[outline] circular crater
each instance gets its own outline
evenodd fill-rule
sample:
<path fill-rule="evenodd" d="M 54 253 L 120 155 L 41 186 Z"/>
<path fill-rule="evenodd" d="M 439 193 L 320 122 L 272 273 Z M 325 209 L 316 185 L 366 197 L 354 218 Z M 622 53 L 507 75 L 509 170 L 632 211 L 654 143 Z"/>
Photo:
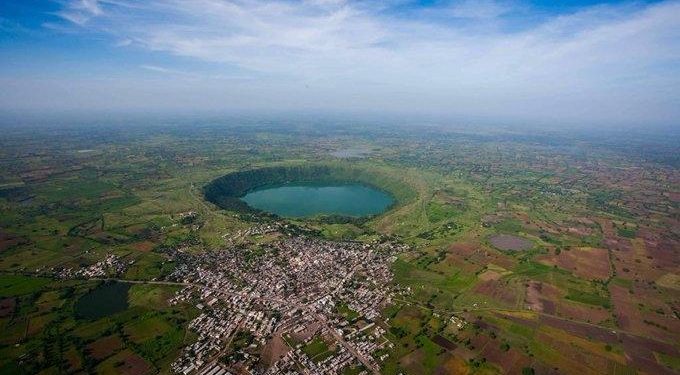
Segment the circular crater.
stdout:
<path fill-rule="evenodd" d="M 268 167 L 234 172 L 211 181 L 204 189 L 204 194 L 207 200 L 224 209 L 245 213 L 266 212 L 277 216 L 293 218 L 308 218 L 322 216 L 359 217 L 370 217 L 384 213 L 396 205 L 405 201 L 413 194 L 409 187 L 383 170 L 374 168 L 359 168 L 350 166 L 306 164 L 302 165 Z"/>

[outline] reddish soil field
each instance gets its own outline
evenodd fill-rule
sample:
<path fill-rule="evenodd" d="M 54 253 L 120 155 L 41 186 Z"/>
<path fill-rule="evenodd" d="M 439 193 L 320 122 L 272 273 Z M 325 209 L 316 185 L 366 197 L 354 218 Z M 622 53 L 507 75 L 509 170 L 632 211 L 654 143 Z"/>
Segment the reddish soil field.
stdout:
<path fill-rule="evenodd" d="M 417 374 L 422 374 L 426 372 L 423 366 L 424 353 L 419 349 L 401 358 L 399 362 L 401 366 L 408 370 L 408 373 Z"/>
<path fill-rule="evenodd" d="M 516 348 L 511 348 L 507 351 L 502 348 L 502 342 L 497 339 L 493 339 L 484 334 L 470 336 L 469 338 L 474 349 L 471 355 L 461 356 L 465 360 L 481 356 L 501 369 L 501 373 L 508 374 L 521 374 L 522 368 L 526 367 L 533 361 Z M 474 323 L 486 329 L 490 327 L 483 322 L 479 321 Z M 465 348 L 459 347 L 453 352 L 457 354 L 461 351 L 469 351 Z"/>
<path fill-rule="evenodd" d="M 637 236 L 643 240 L 646 253 L 645 255 L 650 259 L 653 266 L 671 271 L 676 270 L 680 267 L 680 243 L 676 240 L 667 236 L 665 236 L 657 231 L 643 227 L 638 230 Z"/>
<path fill-rule="evenodd" d="M 637 309 L 630 303 L 628 290 L 616 285 L 610 285 L 609 287 L 612 303 L 613 301 L 614 311 L 616 316 L 617 324 L 621 329 L 625 329 L 627 330 L 631 328 L 631 324 L 634 319 L 640 319 Z"/>
<path fill-rule="evenodd" d="M 505 281 L 499 280 L 489 280 L 478 283 L 474 288 L 474 292 L 486 295 L 509 306 L 514 306 L 517 304 L 518 298 L 515 288 L 509 287 Z"/>
<path fill-rule="evenodd" d="M 535 362 L 530 366 L 535 369 L 535 374 L 548 375 L 563 375 L 563 373 L 545 364 L 539 362 Z"/>
<path fill-rule="evenodd" d="M 550 314 L 554 314 L 556 310 L 554 301 L 558 300 L 562 294 L 557 288 L 549 284 L 535 281 L 529 281 L 526 293 L 526 303 L 532 311 L 543 312 Z"/>
<path fill-rule="evenodd" d="M 611 314 L 607 309 L 599 307 L 594 307 L 577 303 L 572 303 L 565 301 L 560 301 L 556 307 L 557 315 L 567 318 L 596 324 L 611 318 Z"/>
<path fill-rule="evenodd" d="M 297 333 L 292 332 L 288 332 L 291 338 L 292 338 L 297 341 L 301 342 L 307 340 L 305 339 L 311 338 L 314 334 L 318 332 L 320 325 L 320 324 L 315 322 L 307 325 L 305 329 Z"/>
<path fill-rule="evenodd" d="M 449 248 L 449 253 L 446 259 L 447 263 L 468 271 L 475 272 L 479 269 L 479 266 L 485 266 L 490 263 L 495 264 L 507 269 L 512 269 L 516 264 L 516 260 L 494 249 L 483 248 L 479 244 L 473 243 L 454 243 Z"/>
<path fill-rule="evenodd" d="M 661 343 L 657 341 L 625 334 L 621 334 L 621 339 L 626 353 L 629 359 L 629 363 L 634 367 L 643 371 L 648 374 L 675 374 L 675 372 L 660 364 L 656 360 L 654 352 L 667 354 L 676 357 L 680 357 L 680 354 L 676 348 L 670 345 Z"/>
<path fill-rule="evenodd" d="M 480 266 L 453 255 L 448 255 L 443 263 L 439 263 L 448 267 L 452 266 L 460 270 L 465 273 L 471 274 L 476 272 L 480 267 Z M 438 264 L 431 267 L 434 269 L 440 269 Z M 441 270 L 443 271 L 444 266 Z"/>
<path fill-rule="evenodd" d="M 87 346 L 87 351 L 94 359 L 99 360 L 106 358 L 122 348 L 123 344 L 118 336 L 107 336 L 96 341 L 92 343 Z"/>
<path fill-rule="evenodd" d="M 590 248 L 572 248 L 574 249 L 561 251 L 559 255 L 547 255 L 537 258 L 540 262 L 551 266 L 556 265 L 559 267 L 570 271 L 577 276 L 590 280 L 606 280 L 610 274 L 610 269 L 608 253 L 606 249 Z"/>
<path fill-rule="evenodd" d="M 447 350 L 452 351 L 456 349 L 457 345 L 449 340 L 439 335 L 437 335 L 431 340 L 435 343 Z"/>
<path fill-rule="evenodd" d="M 40 315 L 29 318 L 29 323 L 26 331 L 26 335 L 30 337 L 38 334 L 42 332 L 49 321 L 51 321 L 52 316 L 48 314 L 46 315 Z"/>
<path fill-rule="evenodd" d="M 604 328 L 591 325 L 564 320 L 546 316 L 541 316 L 540 321 L 542 323 L 588 340 L 593 340 L 614 345 L 622 343 L 624 348 L 625 354 L 629 365 L 650 374 L 671 374 L 675 373 L 657 362 L 654 352 L 667 354 L 671 356 L 680 357 L 680 352 L 673 345 L 656 340 L 627 334 Z"/>
<path fill-rule="evenodd" d="M 136 250 L 144 252 L 148 252 L 152 250 L 155 246 L 154 242 L 148 241 L 142 241 L 144 242 L 139 242 L 132 244 L 132 247 Z"/>
<path fill-rule="evenodd" d="M 495 271 L 489 270 L 488 270 L 478 275 L 479 279 L 486 282 L 489 281 L 495 281 L 499 280 L 502 276 L 501 274 Z"/>
<path fill-rule="evenodd" d="M 454 255 L 462 257 L 466 257 L 470 255 L 476 251 L 479 247 L 478 245 L 469 243 L 453 243 L 449 248 L 449 252 Z"/>
<path fill-rule="evenodd" d="M 23 238 L 11 235 L 7 233 L 0 231 L 0 252 L 1 252 L 10 248 L 16 245 L 27 242 L 23 239 Z"/>
<path fill-rule="evenodd" d="M 586 322 L 597 323 L 607 320 L 611 317 L 609 311 L 603 308 L 590 306 L 578 303 L 574 303 L 563 299 L 564 292 L 550 284 L 534 281 L 528 283 L 526 295 L 526 305 L 533 311 L 541 312 L 546 314 L 555 315 Z"/>
<path fill-rule="evenodd" d="M 613 260 L 614 266 L 617 272 L 617 277 L 630 280 L 655 280 L 664 274 L 662 270 L 653 270 L 647 263 L 648 259 L 639 257 L 634 254 L 632 250 L 626 251 L 613 251 Z"/>
<path fill-rule="evenodd" d="M 597 218 L 596 221 L 600 226 L 602 230 L 603 235 L 607 238 L 612 238 L 616 236 L 615 233 L 611 220 L 604 218 Z"/>
<path fill-rule="evenodd" d="M 549 326 L 563 330 L 577 336 L 584 338 L 592 339 L 606 343 L 614 344 L 618 341 L 618 336 L 614 331 L 585 323 L 575 322 L 549 316 L 541 315 L 540 322 Z"/>
<path fill-rule="evenodd" d="M 603 218 L 598 218 L 596 220 L 602 229 L 604 240 L 603 238 L 603 242 L 606 248 L 615 251 L 615 259 L 616 257 L 616 252 L 620 252 L 627 253 L 632 251 L 633 249 L 630 239 L 622 238 L 618 236 L 611 220 Z M 621 269 L 617 267 L 618 271 Z"/>
<path fill-rule="evenodd" d="M 516 260 L 511 257 L 504 254 L 494 249 L 480 249 L 479 251 L 469 257 L 468 261 L 476 264 L 480 266 L 485 266 L 491 263 L 498 265 L 506 269 L 513 269 L 516 265 Z"/>
<path fill-rule="evenodd" d="M 465 375 L 469 373 L 469 368 L 465 360 L 454 355 L 447 354 L 441 364 L 434 372 L 435 375 L 451 375 L 449 374 Z"/>
<path fill-rule="evenodd" d="M 680 192 L 669 192 L 668 195 L 671 200 L 675 202 L 680 202 Z"/>
<path fill-rule="evenodd" d="M 577 346 L 574 346 L 567 342 L 556 339 L 547 333 L 540 332 L 535 337 L 538 341 L 554 349 L 563 359 L 555 364 L 555 365 L 566 373 L 602 374 L 610 372 L 609 369 L 616 366 L 614 361 L 589 352 Z"/>
<path fill-rule="evenodd" d="M 66 352 L 65 355 L 66 362 L 68 363 L 68 371 L 73 372 L 74 372 L 82 368 L 82 361 L 80 356 L 78 352 L 75 348 L 72 348 Z"/>
<path fill-rule="evenodd" d="M 476 350 L 482 350 L 491 339 L 486 335 L 482 334 L 481 334 L 470 337 L 471 342 L 475 349 Z"/>
<path fill-rule="evenodd" d="M 513 347 L 506 351 L 502 349 L 500 340 L 490 340 L 480 354 L 490 362 L 498 366 L 502 370 L 501 372 L 505 374 L 515 373 L 520 374 L 523 367 L 527 366 L 531 361 L 528 357 Z"/>
<path fill-rule="evenodd" d="M 540 321 L 544 324 L 592 342 L 599 342 L 614 345 L 623 344 L 627 365 L 649 374 L 672 374 L 673 372 L 656 361 L 655 352 L 678 357 L 680 354 L 674 346 L 656 340 L 635 336 L 596 326 L 564 320 L 546 316 L 541 316 Z M 567 342 L 559 342 L 551 335 L 540 333 L 536 335 L 536 339 L 554 348 L 569 360 L 563 364 L 568 367 L 559 368 L 567 373 L 608 373 L 622 365 L 587 351 L 579 350 Z"/>
<path fill-rule="evenodd" d="M 617 324 L 620 328 L 643 336 L 656 338 L 668 342 L 676 342 L 679 340 L 680 322 L 675 318 L 672 310 L 662 301 L 658 300 L 654 289 L 646 290 L 640 287 L 634 287 L 634 294 L 630 294 L 628 289 L 615 285 L 610 285 L 609 289 L 611 294 L 614 310 L 617 317 Z M 662 312 L 665 314 L 658 314 Z"/>
<path fill-rule="evenodd" d="M 128 350 L 124 350 L 126 351 L 120 353 L 121 359 L 116 368 L 121 374 L 130 375 L 143 375 L 151 372 L 151 368 L 149 364 L 142 358 L 138 355 Z"/>
<path fill-rule="evenodd" d="M 9 298 L 4 298 L 0 299 L 0 318 L 3 318 L 11 316 L 13 314 L 16 307 L 16 302 L 15 298 L 11 297 Z"/>
<path fill-rule="evenodd" d="M 267 368 L 280 359 L 288 353 L 290 349 L 281 336 L 284 332 L 276 332 L 273 336 L 271 340 L 268 341 L 262 352 L 262 359 Z"/>

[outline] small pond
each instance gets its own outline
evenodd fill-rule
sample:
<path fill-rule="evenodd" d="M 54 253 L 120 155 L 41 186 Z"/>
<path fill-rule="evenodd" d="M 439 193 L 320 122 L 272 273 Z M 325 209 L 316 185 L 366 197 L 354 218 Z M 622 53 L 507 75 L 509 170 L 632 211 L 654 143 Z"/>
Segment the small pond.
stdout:
<path fill-rule="evenodd" d="M 131 284 L 118 282 L 106 282 L 101 284 L 81 297 L 75 304 L 75 309 L 76 317 L 83 319 L 96 320 L 126 310 L 128 306 L 128 291 Z"/>

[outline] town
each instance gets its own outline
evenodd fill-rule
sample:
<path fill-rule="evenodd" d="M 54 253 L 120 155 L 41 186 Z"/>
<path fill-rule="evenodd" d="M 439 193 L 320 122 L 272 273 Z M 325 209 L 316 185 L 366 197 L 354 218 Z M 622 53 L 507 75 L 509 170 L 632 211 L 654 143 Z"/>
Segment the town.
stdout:
<path fill-rule="evenodd" d="M 190 323 L 190 328 L 198 334 L 198 341 L 186 348 L 171 368 L 181 374 L 197 373 L 214 374 L 224 370 L 235 373 L 337 373 L 346 368 L 361 368 L 368 372 L 378 373 L 379 361 L 386 359 L 385 349 L 393 345 L 384 335 L 386 328 L 379 319 L 381 308 L 390 303 L 392 296 L 390 265 L 406 246 L 389 243 L 332 242 L 300 236 L 283 238 L 270 244 L 242 247 L 235 246 L 198 255 L 178 254 L 183 259 L 169 279 L 188 285 L 170 301 L 174 304 L 194 301 L 201 314 Z M 271 233 L 271 229 L 250 231 L 254 233 Z"/>

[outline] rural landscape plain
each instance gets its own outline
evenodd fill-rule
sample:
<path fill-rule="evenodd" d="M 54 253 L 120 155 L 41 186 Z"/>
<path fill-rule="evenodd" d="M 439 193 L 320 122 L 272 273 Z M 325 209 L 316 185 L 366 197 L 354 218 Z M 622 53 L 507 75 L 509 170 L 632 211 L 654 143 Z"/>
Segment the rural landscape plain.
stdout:
<path fill-rule="evenodd" d="M 680 373 L 680 16 L 678 1 L 439 1 L 431 2 L 159 0 L 3 1 L 0 10 L 0 374 L 167 374 L 200 375 L 255 374 L 572 374 L 651 375 Z"/>
<path fill-rule="evenodd" d="M 193 127 L 189 142 L 184 124 L 125 128 L 101 126 L 84 132 L 78 127 L 41 128 L 41 136 L 27 129 L 6 129 L 2 141 L 2 255 L 0 259 L 2 306 L 2 372 L 19 373 L 94 371 L 104 373 L 188 372 L 217 366 L 233 373 L 337 372 L 428 373 L 672 373 L 678 370 L 678 200 L 677 143 L 664 143 L 646 152 L 638 137 L 627 141 L 624 152 L 608 138 L 583 143 L 574 135 L 523 135 L 490 129 L 483 135 L 436 128 L 358 129 L 299 125 L 295 128 L 260 125 L 232 126 L 226 124 Z M 272 208 L 287 210 L 275 199 L 293 200 L 299 210 L 282 217 L 249 207 L 241 198 L 246 192 L 264 186 L 284 190 L 268 201 Z M 336 215 L 334 209 L 364 210 L 352 203 L 364 194 L 392 197 L 370 216 Z M 309 191 L 296 198 L 287 188 L 318 190 L 330 186 L 351 191 L 334 197 L 330 207 L 317 207 Z M 358 145 L 366 152 L 357 156 L 333 156 Z M 307 217 L 313 207 L 322 211 Z"/>

